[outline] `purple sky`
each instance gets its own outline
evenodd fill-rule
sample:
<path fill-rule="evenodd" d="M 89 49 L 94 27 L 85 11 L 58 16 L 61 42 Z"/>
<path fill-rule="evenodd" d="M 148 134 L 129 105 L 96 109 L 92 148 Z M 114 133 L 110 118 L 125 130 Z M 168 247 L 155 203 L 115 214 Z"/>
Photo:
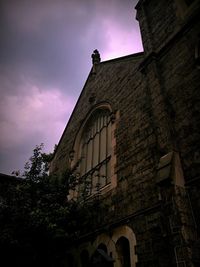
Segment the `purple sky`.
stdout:
<path fill-rule="evenodd" d="M 135 19 L 135 7 L 137 0 L 54 0 L 2 0 L 0 4 L 0 129 L 0 172 L 10 174 L 14 170 L 23 170 L 24 164 L 32 154 L 33 147 L 44 142 L 46 152 L 52 152 L 54 147 L 59 141 L 73 108 L 91 68 L 91 54 L 96 47 L 100 52 L 102 61 L 142 51 L 141 38 L 138 23 Z"/>

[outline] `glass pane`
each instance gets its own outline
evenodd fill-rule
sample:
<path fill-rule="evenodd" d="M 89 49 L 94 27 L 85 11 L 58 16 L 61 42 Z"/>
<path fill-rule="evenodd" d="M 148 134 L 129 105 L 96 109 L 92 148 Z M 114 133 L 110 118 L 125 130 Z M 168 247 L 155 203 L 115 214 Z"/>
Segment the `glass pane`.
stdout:
<path fill-rule="evenodd" d="M 87 129 L 87 131 L 84 136 L 84 141 L 87 142 L 88 142 L 89 138 L 89 129 Z"/>
<path fill-rule="evenodd" d="M 99 134 L 96 134 L 96 135 L 94 139 L 94 148 L 93 146 L 94 151 L 93 156 L 93 167 L 95 167 L 99 162 Z"/>
<path fill-rule="evenodd" d="M 103 127 L 103 116 L 101 116 L 100 119 L 100 131 Z"/>
<path fill-rule="evenodd" d="M 81 175 L 85 174 L 86 166 L 86 146 L 85 143 L 82 147 L 81 161 L 80 164 L 81 165 L 80 168 L 80 173 Z"/>
<path fill-rule="evenodd" d="M 104 127 L 101 132 L 100 135 L 100 162 L 104 160 L 106 157 L 106 145 L 107 147 L 106 140 L 106 129 L 108 128 Z"/>
<path fill-rule="evenodd" d="M 111 155 L 111 122 L 110 122 L 107 127 L 107 156 Z"/>
<path fill-rule="evenodd" d="M 96 120 L 94 124 L 94 134 L 95 136 L 96 132 L 98 132 L 98 121 Z"/>
<path fill-rule="evenodd" d="M 106 185 L 106 166 L 107 165 L 103 164 L 100 169 L 100 171 L 99 184 L 100 188 Z"/>
<path fill-rule="evenodd" d="M 87 170 L 85 171 L 89 171 L 92 167 L 92 142 L 93 144 L 92 140 L 88 143 L 87 148 Z"/>
<path fill-rule="evenodd" d="M 84 185 L 84 192 L 86 195 L 91 194 L 91 188 L 92 180 L 92 176 L 91 175 L 87 175 L 85 178 Z"/>
<path fill-rule="evenodd" d="M 107 184 L 111 182 L 111 160 L 110 160 L 105 164 L 107 165 L 106 168 L 106 177 L 107 175 L 106 179 L 107 178 L 106 182 Z"/>
<path fill-rule="evenodd" d="M 93 123 L 91 126 L 91 133 L 90 138 L 93 138 L 95 129 L 95 125 Z"/>
<path fill-rule="evenodd" d="M 79 194 L 83 193 L 84 189 L 84 183 L 83 179 L 80 178 L 79 181 L 79 185 L 78 183 L 79 191 L 78 189 L 79 193 Z"/>
<path fill-rule="evenodd" d="M 106 126 L 107 124 L 107 116 L 104 116 L 103 119 L 103 126 Z"/>
<path fill-rule="evenodd" d="M 88 142 L 92 137 L 92 125 L 89 130 L 89 134 L 88 139 L 89 137 Z"/>
<path fill-rule="evenodd" d="M 100 126 L 101 122 L 101 118 L 99 117 L 98 116 L 97 123 L 97 128 L 99 133 L 100 129 L 101 125 Z"/>
<path fill-rule="evenodd" d="M 99 184 L 99 174 L 100 173 L 96 172 L 93 174 L 92 181 L 92 193 L 94 193 L 98 192 L 99 186 L 98 182 Z"/>

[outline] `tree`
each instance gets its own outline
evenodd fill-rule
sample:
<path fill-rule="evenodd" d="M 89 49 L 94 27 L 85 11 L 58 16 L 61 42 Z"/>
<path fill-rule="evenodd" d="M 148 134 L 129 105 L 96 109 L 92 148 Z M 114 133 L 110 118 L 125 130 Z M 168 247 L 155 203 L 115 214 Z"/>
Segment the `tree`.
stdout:
<path fill-rule="evenodd" d="M 6 193 L 4 204 L 0 206 L 0 251 L 2 252 L 4 263 L 0 266 L 10 266 L 13 264 L 17 266 L 61 266 L 64 260 L 66 248 L 75 240 L 80 232 L 80 229 L 84 227 L 90 219 L 90 215 L 86 206 L 72 200 L 68 201 L 67 197 L 70 186 L 69 181 L 73 180 L 72 174 L 68 171 L 61 175 L 48 175 L 48 166 L 53 154 L 43 154 L 43 143 L 33 149 L 33 154 L 25 165 L 25 170 L 23 175 L 23 179 L 18 180 L 17 184 L 10 184 Z"/>

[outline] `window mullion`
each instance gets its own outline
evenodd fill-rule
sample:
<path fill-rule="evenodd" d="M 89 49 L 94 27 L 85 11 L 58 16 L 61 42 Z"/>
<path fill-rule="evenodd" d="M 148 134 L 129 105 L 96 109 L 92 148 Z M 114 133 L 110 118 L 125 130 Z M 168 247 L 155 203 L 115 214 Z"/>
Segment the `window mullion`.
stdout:
<path fill-rule="evenodd" d="M 106 159 L 108 156 L 108 118 L 106 115 Z M 107 166 L 108 162 L 106 161 L 105 165 L 106 171 L 105 169 L 106 177 L 106 185 L 108 181 L 108 170 Z"/>
<path fill-rule="evenodd" d="M 100 159 L 101 147 L 101 137 L 100 124 L 100 116 L 98 119 L 98 123 L 99 137 L 99 142 L 98 155 L 98 165 L 100 163 Z"/>
<path fill-rule="evenodd" d="M 91 140 L 92 144 L 91 147 L 92 145 L 91 154 L 92 152 L 91 159 L 91 168 L 95 167 L 93 166 L 94 158 L 93 160 L 94 154 L 94 138 L 95 132 L 94 134 L 95 130 L 94 132 L 95 127 L 95 123 L 92 128 L 92 133 Z"/>
<path fill-rule="evenodd" d="M 99 152 L 99 156 L 98 154 L 99 159 L 98 160 L 98 165 L 100 163 L 101 151 L 101 144 L 102 140 L 101 135 L 101 115 L 99 118 L 99 123 L 98 121 L 99 125 L 99 150 L 98 148 Z M 100 170 L 101 166 L 98 171 L 98 182 L 100 185 Z"/>
<path fill-rule="evenodd" d="M 87 168 L 88 162 L 87 164 L 88 158 L 88 143 L 86 142 L 85 156 L 85 173 L 87 172 Z"/>

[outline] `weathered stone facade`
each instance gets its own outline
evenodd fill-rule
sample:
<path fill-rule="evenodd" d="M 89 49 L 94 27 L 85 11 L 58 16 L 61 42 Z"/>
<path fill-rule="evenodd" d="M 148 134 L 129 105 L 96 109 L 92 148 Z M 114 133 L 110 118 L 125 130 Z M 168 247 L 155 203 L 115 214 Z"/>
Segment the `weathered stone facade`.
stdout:
<path fill-rule="evenodd" d="M 77 255 L 73 266 L 85 266 L 86 258 L 91 258 L 98 246 L 104 244 L 107 248 L 107 254 L 115 261 L 110 263 L 115 267 L 126 266 L 148 267 L 163 266 L 200 266 L 199 259 L 197 255 L 198 247 L 200 218 L 199 214 L 200 204 L 199 190 L 200 180 L 200 74 L 199 62 L 200 24 L 199 16 L 200 10 L 199 0 L 188 1 L 182 0 L 140 0 L 136 7 L 138 20 L 140 25 L 144 48 L 144 52 L 103 62 L 95 62 L 60 141 L 51 165 L 51 172 L 61 172 L 68 168 L 75 166 L 70 157 L 70 152 L 77 153 L 79 148 L 75 144 L 83 125 L 92 112 L 100 107 L 109 105 L 112 118 L 112 133 L 111 179 L 114 186 L 100 189 L 100 200 L 107 208 L 102 215 L 99 223 L 94 231 L 88 232 L 80 241 L 80 245 L 70 253 Z M 126 247 L 126 241 L 122 241 L 119 249 L 118 242 L 122 236 L 127 239 L 129 243 Z M 123 255 L 123 247 L 130 250 L 130 254 Z M 88 256 L 81 260 L 80 254 L 85 252 Z M 130 258 L 127 262 L 124 258 Z"/>

